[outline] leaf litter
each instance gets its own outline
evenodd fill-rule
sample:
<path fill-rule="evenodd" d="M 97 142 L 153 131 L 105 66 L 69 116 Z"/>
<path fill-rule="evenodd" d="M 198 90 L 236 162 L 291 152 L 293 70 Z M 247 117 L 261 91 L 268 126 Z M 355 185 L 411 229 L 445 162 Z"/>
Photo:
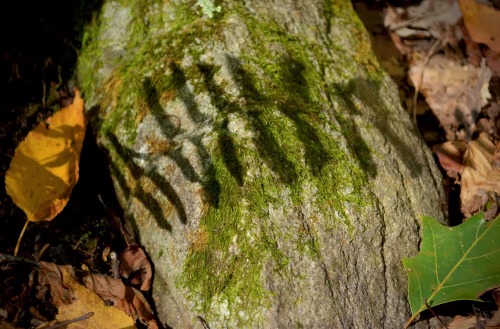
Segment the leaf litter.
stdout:
<path fill-rule="evenodd" d="M 384 24 L 396 46 L 405 57 L 408 63 L 408 80 L 415 88 L 414 100 L 410 110 L 413 114 L 414 119 L 428 111 L 436 118 L 440 128 L 444 131 L 444 138 L 433 142 L 432 148 L 446 175 L 453 180 L 450 186 L 456 183 L 460 191 L 460 210 L 466 218 L 487 206 L 489 192 L 499 193 L 500 189 L 494 157 L 492 153 L 500 139 L 500 57 L 499 52 L 500 30 L 495 22 L 500 22 L 500 10 L 487 3 L 478 3 L 474 0 L 423 0 L 419 5 L 402 7 L 388 6 L 383 15 Z M 426 100 L 424 105 L 416 99 L 419 93 Z M 479 149 L 477 145 L 487 145 L 489 147 Z"/>
<path fill-rule="evenodd" d="M 130 281 L 132 285 L 137 286 L 142 291 L 147 291 L 150 289 L 152 282 L 152 275 L 153 273 L 151 264 L 143 248 L 137 245 L 129 245 L 120 255 L 120 264 L 122 272 L 122 276 Z"/>
<path fill-rule="evenodd" d="M 153 311 L 142 292 L 130 286 L 124 284 L 121 279 L 117 279 L 104 275 L 74 270 L 70 265 L 59 265 L 47 262 L 40 262 L 39 271 L 38 297 L 41 301 L 49 292 L 51 303 L 59 309 L 55 321 L 60 322 L 70 320 L 91 312 L 93 315 L 87 319 L 70 324 L 67 328 L 97 328 L 102 329 L 135 328 L 134 324 L 137 319 L 152 329 L 158 328 Z"/>
<path fill-rule="evenodd" d="M 427 219 L 423 219 L 424 234 L 419 254 L 415 258 L 423 262 L 430 252 L 429 240 L 435 241 L 441 250 L 434 254 L 443 260 L 431 266 L 420 263 L 411 269 L 409 295 L 413 315 L 427 309 L 448 301 L 465 299 L 476 300 L 485 292 L 491 294 L 500 283 L 500 277 L 496 276 L 480 289 L 472 284 L 465 284 L 468 296 L 459 296 L 458 289 L 451 289 L 444 299 L 439 300 L 440 283 L 433 283 L 433 279 L 449 260 L 445 257 L 463 248 L 463 241 L 455 233 L 465 227 L 474 232 L 472 224 L 477 218 L 473 215 L 480 212 L 485 225 L 497 225 L 500 206 L 500 30 L 500 6 L 497 0 L 424 0 L 419 2 L 392 1 L 387 5 L 382 15 L 382 21 L 392 41 L 407 64 L 407 82 L 413 86 L 413 91 L 399 87 L 411 101 L 406 103 L 409 114 L 419 126 L 423 136 L 431 147 L 444 174 L 444 186 L 447 194 L 450 223 L 454 225 L 465 222 L 456 228 L 434 227 Z M 448 328 L 483 328 L 486 324 L 493 328 L 499 326 L 492 321 L 500 315 L 498 310 L 489 321 L 479 314 L 469 317 L 457 317 L 448 324 Z M 500 244 L 498 234 L 482 247 L 485 254 L 494 253 Z M 469 278 L 471 282 L 484 279 L 485 273 L 475 264 Z M 487 264 L 493 271 L 500 273 L 500 260 L 496 259 Z M 441 231 L 439 239 L 432 240 L 429 227 Z M 415 273 L 421 273 L 421 290 L 415 288 Z M 457 262 L 455 272 L 465 271 L 466 267 Z M 421 272 L 426 270 L 434 276 L 425 278 Z M 429 130 L 442 131 L 437 135 L 429 132 Z M 417 289 L 420 297 L 416 298 Z M 461 245 L 453 247 L 457 242 Z"/>

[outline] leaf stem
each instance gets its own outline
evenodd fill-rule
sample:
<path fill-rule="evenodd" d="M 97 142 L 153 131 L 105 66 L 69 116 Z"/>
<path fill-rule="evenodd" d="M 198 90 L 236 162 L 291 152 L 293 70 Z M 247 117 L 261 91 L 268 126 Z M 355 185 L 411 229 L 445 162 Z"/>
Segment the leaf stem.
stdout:
<path fill-rule="evenodd" d="M 23 237 L 28 225 L 30 221 L 27 219 L 25 224 L 20 234 L 16 244 L 14 252 L 14 256 L 17 256 L 20 245 L 22 238 Z"/>
<path fill-rule="evenodd" d="M 427 301 L 427 299 L 425 299 L 424 302 L 426 307 L 433 316 L 437 318 L 437 319 L 445 329 L 448 329 L 448 327 L 442 320 L 434 311 L 429 305 Z"/>

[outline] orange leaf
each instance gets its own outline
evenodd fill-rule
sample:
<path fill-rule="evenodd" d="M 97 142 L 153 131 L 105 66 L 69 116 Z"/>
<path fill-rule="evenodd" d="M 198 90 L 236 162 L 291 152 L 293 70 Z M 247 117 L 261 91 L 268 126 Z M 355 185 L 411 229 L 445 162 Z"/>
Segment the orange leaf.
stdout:
<path fill-rule="evenodd" d="M 465 24 L 469 33 L 474 41 L 478 43 L 483 43 L 489 46 L 493 50 L 498 53 L 500 52 L 500 30 L 498 27 L 497 23 L 500 18 L 500 11 L 488 5 L 477 2 L 474 0 L 458 0 L 459 4 L 463 14 Z"/>
<path fill-rule="evenodd" d="M 45 122 L 42 122 L 30 132 L 26 138 L 17 148 L 5 178 L 6 190 L 15 204 L 25 212 L 29 221 L 35 222 L 52 220 L 66 205 L 72 190 L 78 179 L 78 165 L 85 132 L 84 102 L 78 90 L 75 90 L 75 97 L 72 104 L 56 113 Z"/>

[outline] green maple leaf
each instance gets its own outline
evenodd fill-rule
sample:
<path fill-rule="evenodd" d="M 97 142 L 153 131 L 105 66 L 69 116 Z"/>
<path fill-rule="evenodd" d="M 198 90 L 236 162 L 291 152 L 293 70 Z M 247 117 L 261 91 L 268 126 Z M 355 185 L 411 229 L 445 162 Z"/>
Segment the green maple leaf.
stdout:
<path fill-rule="evenodd" d="M 458 226 L 452 227 L 444 226 L 432 218 L 423 216 L 423 236 L 420 251 L 415 257 L 403 259 L 403 264 L 408 274 L 409 288 L 409 299 L 412 315 L 405 327 L 409 326 L 420 312 L 427 308 L 426 303 L 431 307 L 457 300 L 466 300 L 479 301 L 478 295 L 500 284 L 500 218 L 487 222 L 482 214 L 477 214 Z"/>

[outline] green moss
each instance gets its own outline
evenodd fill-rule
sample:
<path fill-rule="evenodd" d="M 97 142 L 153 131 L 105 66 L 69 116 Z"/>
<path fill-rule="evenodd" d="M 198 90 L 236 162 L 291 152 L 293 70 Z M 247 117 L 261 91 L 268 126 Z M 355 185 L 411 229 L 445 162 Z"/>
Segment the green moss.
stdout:
<path fill-rule="evenodd" d="M 198 300 L 203 312 L 218 317 L 221 309 L 214 308 L 213 301 L 222 299 L 227 301 L 231 310 L 237 310 L 242 298 L 247 311 L 268 307 L 270 292 L 263 288 L 263 266 L 271 259 L 275 270 L 288 277 L 288 257 L 276 244 L 277 240 L 289 238 L 296 240 L 298 251 L 306 252 L 315 258 L 321 257 L 319 241 L 309 236 L 312 232 L 305 232 L 297 238 L 294 232 L 287 233 L 273 229 L 273 219 L 268 215 L 269 203 L 277 206 L 284 205 L 281 197 L 284 191 L 291 198 L 293 205 L 299 208 L 303 200 L 302 191 L 306 183 L 318 188 L 315 204 L 324 216 L 325 229 L 336 230 L 341 224 L 353 234 L 354 229 L 343 210 L 347 202 L 362 213 L 364 207 L 371 204 L 370 195 L 366 192 L 367 176 L 363 159 L 368 153 L 358 154 L 354 157 L 345 151 L 332 137 L 316 126 L 320 122 L 329 121 L 322 117 L 320 89 L 325 86 L 310 87 L 322 80 L 314 68 L 308 65 L 307 54 L 303 49 L 311 49 L 303 44 L 279 31 L 269 32 L 269 26 L 247 19 L 256 25 L 250 27 L 256 44 L 262 44 L 262 48 L 241 59 L 228 58 L 233 69 L 232 78 L 239 86 L 241 95 L 247 100 L 244 108 L 234 101 L 213 83 L 207 83 L 204 87 L 214 94 L 213 102 L 219 110 L 218 120 L 219 128 L 225 126 L 228 115 L 236 113 L 247 121 L 247 129 L 256 133 L 249 148 L 249 142 L 233 136 L 234 149 L 238 150 L 235 159 L 258 158 L 266 165 L 260 177 L 247 181 L 241 187 L 228 165 L 222 161 L 225 150 L 218 149 L 212 157 L 221 187 L 220 208 L 212 207 L 202 221 L 209 235 L 209 242 L 206 249 L 192 253 L 187 260 L 182 284 L 193 293 L 193 300 Z M 276 64 L 277 55 L 268 44 L 279 40 L 286 47 L 287 55 Z M 347 134 L 355 135 L 355 126 L 344 127 L 330 123 L 331 129 Z M 211 81 L 219 69 L 204 65 L 204 81 Z M 353 90 L 344 90 L 346 100 L 353 94 Z M 244 213 L 251 213 L 253 218 L 246 218 Z M 352 150 L 356 150 L 360 145 L 352 145 Z M 355 141 L 363 142 L 359 135 Z M 244 237 L 249 231 L 252 237 Z M 235 237 L 237 247 L 233 246 Z M 239 250 L 236 254 L 231 248 Z M 260 319 L 253 319 L 257 324 Z M 327 62 L 321 64 L 332 65 Z"/>
<path fill-rule="evenodd" d="M 252 311 L 256 312 L 259 308 L 268 306 L 267 293 L 262 284 L 261 270 L 263 263 L 269 256 L 260 252 L 267 249 L 266 241 L 262 241 L 258 232 L 262 230 L 259 223 L 250 222 L 243 213 L 241 202 L 245 195 L 244 190 L 251 187 L 258 188 L 257 181 L 243 190 L 227 171 L 222 161 L 217 161 L 216 166 L 219 170 L 217 177 L 222 186 L 221 191 L 219 208 L 212 207 L 202 222 L 208 234 L 208 243 L 205 249 L 196 251 L 189 255 L 181 283 L 190 290 L 193 295 L 193 299 L 199 301 L 199 307 L 206 314 L 213 316 L 219 316 L 221 311 L 212 304 L 214 300 L 226 301 L 229 310 L 246 309 L 250 320 L 253 316 Z M 266 200 L 249 200 L 247 211 L 258 216 L 262 216 L 262 204 Z M 238 326 L 248 325 L 243 318 Z M 214 158 L 222 159 L 214 154 Z M 260 196 L 265 199 L 265 194 Z"/>
<path fill-rule="evenodd" d="M 86 95 L 92 94 L 95 81 L 95 72 L 99 64 L 96 62 L 96 58 L 100 58 L 101 54 L 97 41 L 97 36 L 99 31 L 100 23 L 98 16 L 94 15 L 92 18 L 91 23 L 85 26 L 82 38 L 82 50 L 79 55 L 77 66 L 78 76 L 78 80 L 84 96 Z"/>
<path fill-rule="evenodd" d="M 129 46 L 137 48 L 135 56 L 118 65 L 110 81 L 118 81 L 112 91 L 107 94 L 114 110 L 108 113 L 100 132 L 103 136 L 118 129 L 127 131 L 126 143 L 130 145 L 135 141 L 137 123 L 145 111 L 153 114 L 162 94 L 172 98 L 183 98 L 181 91 L 187 81 L 193 84 L 195 93 L 208 92 L 215 108 L 213 142 L 206 149 L 212 165 L 203 173 L 202 183 L 209 208 L 202 221 L 208 240 L 204 248 L 196 248 L 187 257 L 183 274 L 177 282 L 189 292 L 191 299 L 208 318 L 220 318 L 224 307 L 233 311 L 241 310 L 237 327 L 251 326 L 263 320 L 256 318 L 260 308 L 269 308 L 272 294 L 264 288 L 263 269 L 268 263 L 284 277 L 291 279 L 289 255 L 279 248 L 277 241 L 287 239 L 295 243 L 298 251 L 316 259 L 321 258 L 321 245 L 316 236 L 316 221 L 326 231 L 345 229 L 352 234 L 357 234 L 345 210 L 347 204 L 361 214 L 373 201 L 365 185 L 376 170 L 367 148 L 348 115 L 356 111 L 353 99 L 356 91 L 355 73 L 361 70 L 352 66 L 366 67 L 376 62 L 364 42 L 353 50 L 337 52 L 340 58 L 334 62 L 328 55 L 321 59 L 322 45 L 288 35 L 278 26 L 249 16 L 236 4 L 234 10 L 242 16 L 251 34 L 250 38 L 255 50 L 239 57 L 226 56 L 232 81 L 238 85 L 240 98 L 227 94 L 215 78 L 221 75 L 220 67 L 198 61 L 205 50 L 192 42 L 196 37 L 202 46 L 214 38 L 222 38 L 220 31 L 224 29 L 227 17 L 220 14 L 217 21 L 202 20 L 187 3 L 183 8 L 176 8 L 178 21 L 167 34 L 144 39 L 148 32 L 161 22 L 151 22 L 149 27 L 141 16 L 134 18 Z M 318 189 L 311 200 L 321 217 L 297 219 L 305 194 L 314 194 L 306 186 L 313 186 Z M 352 8 L 335 4 L 328 4 L 327 14 L 334 19 L 352 19 Z M 291 229 L 283 228 L 270 213 L 270 205 L 277 208 L 286 206 Z M 243 122 L 251 137 L 240 136 L 230 131 L 229 123 L 235 118 Z M 115 170 L 122 173 L 130 169 L 117 146 L 110 156 L 121 166 Z M 337 83 L 327 82 L 320 69 L 332 67 L 338 72 Z M 180 66 L 186 52 L 192 56 L 195 64 L 185 70 Z M 325 105 L 333 106 L 340 103 L 333 113 L 325 113 Z M 352 64 L 352 54 L 361 50 L 358 63 Z M 98 47 L 91 44 L 85 57 L 91 56 Z M 335 102 L 325 98 L 324 90 L 329 90 Z M 336 45 L 332 39 L 331 47 L 344 49 L 345 45 Z M 374 70 L 367 72 L 377 77 L 377 67 L 373 64 Z M 362 25 L 351 27 L 364 33 Z M 249 178 L 248 171 L 256 171 L 253 177 Z M 311 64 L 311 53 L 315 54 L 315 62 Z M 199 140 L 197 148 L 205 148 Z M 92 79 L 83 77 L 87 84 Z"/>

